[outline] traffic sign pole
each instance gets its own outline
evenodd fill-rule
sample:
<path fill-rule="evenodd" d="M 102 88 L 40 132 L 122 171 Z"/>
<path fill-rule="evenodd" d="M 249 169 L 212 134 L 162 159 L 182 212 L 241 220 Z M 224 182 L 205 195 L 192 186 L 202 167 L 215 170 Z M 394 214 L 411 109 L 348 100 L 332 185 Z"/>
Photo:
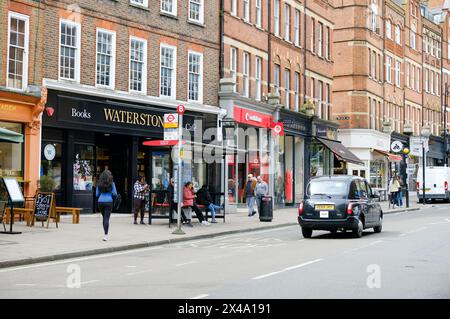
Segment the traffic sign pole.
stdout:
<path fill-rule="evenodd" d="M 180 105 L 176 108 L 179 116 L 178 135 L 178 150 L 177 148 L 178 156 L 178 179 L 177 186 L 178 190 L 177 203 L 177 229 L 172 233 L 182 235 L 186 234 L 181 228 L 181 215 L 183 196 L 183 188 L 181 180 L 182 172 L 182 160 L 181 156 L 182 142 L 182 134 L 183 120 L 184 106 Z"/>

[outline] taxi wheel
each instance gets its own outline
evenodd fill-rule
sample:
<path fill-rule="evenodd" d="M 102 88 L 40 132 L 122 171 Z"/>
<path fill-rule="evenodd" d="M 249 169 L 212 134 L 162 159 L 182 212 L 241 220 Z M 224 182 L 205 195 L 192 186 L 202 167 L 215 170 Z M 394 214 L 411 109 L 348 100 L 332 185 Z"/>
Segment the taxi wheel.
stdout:
<path fill-rule="evenodd" d="M 355 238 L 361 238 L 363 233 L 363 223 L 360 218 L 358 221 L 358 225 L 356 229 L 353 230 L 353 234 Z"/>
<path fill-rule="evenodd" d="M 380 233 L 382 230 L 382 224 L 383 220 L 381 216 L 379 219 L 379 226 L 374 227 L 374 232 L 376 233 Z"/>
<path fill-rule="evenodd" d="M 313 230 L 309 228 L 302 227 L 302 234 L 304 238 L 311 238 L 312 236 L 312 234 Z"/>

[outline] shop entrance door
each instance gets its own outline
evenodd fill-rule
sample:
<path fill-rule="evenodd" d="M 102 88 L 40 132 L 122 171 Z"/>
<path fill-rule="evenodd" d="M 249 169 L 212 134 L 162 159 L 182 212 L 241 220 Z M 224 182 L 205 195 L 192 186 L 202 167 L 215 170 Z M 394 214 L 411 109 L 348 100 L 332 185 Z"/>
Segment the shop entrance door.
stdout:
<path fill-rule="evenodd" d="M 121 198 L 120 206 L 113 210 L 116 212 L 130 212 L 131 210 L 129 183 L 128 168 L 128 162 L 129 147 L 126 146 L 132 144 L 129 136 L 108 135 L 98 134 L 96 137 L 96 176 L 99 177 L 101 173 L 106 169 L 111 171 L 117 191 Z"/>

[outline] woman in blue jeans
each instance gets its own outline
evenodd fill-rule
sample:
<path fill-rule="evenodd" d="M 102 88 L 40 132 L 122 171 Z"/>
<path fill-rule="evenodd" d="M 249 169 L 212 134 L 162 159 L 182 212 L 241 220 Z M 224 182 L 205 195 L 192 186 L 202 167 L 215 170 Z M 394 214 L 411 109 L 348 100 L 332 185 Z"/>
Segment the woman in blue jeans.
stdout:
<path fill-rule="evenodd" d="M 108 241 L 109 221 L 112 210 L 114 200 L 117 196 L 117 191 L 115 185 L 113 181 L 113 176 L 109 170 L 106 170 L 101 173 L 99 178 L 98 183 L 96 190 L 96 195 L 98 202 L 98 207 L 103 217 L 103 222 L 104 234 L 103 241 Z"/>
<path fill-rule="evenodd" d="M 398 191 L 397 194 L 396 202 L 398 207 L 402 207 L 403 205 L 402 195 L 402 191 L 403 183 L 400 176 L 397 176 L 397 179 L 400 186 Z"/>

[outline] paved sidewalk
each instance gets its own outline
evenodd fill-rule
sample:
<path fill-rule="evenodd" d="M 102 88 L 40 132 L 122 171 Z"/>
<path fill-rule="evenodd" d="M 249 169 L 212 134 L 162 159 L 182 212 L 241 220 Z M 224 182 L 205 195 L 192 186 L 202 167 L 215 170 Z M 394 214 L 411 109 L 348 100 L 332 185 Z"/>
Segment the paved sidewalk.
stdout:
<path fill-rule="evenodd" d="M 102 218 L 100 214 L 86 215 L 81 215 L 79 224 L 73 224 L 71 215 L 62 216 L 58 230 L 53 222 L 48 229 L 37 223 L 35 227 L 26 227 L 24 222 L 15 222 L 13 231 L 21 231 L 22 234 L 14 235 L 0 234 L 0 268 L 93 255 L 98 254 L 153 246 L 188 240 L 199 239 L 237 233 L 281 227 L 292 225 L 297 225 L 297 208 L 288 208 L 274 211 L 274 217 L 272 222 L 260 222 L 258 216 L 248 217 L 246 209 L 238 209 L 237 213 L 227 214 L 226 224 L 219 218 L 217 224 L 212 224 L 208 226 L 201 225 L 194 218 L 193 228 L 183 227 L 185 235 L 172 235 L 177 226 L 168 227 L 168 220 L 153 220 L 153 225 L 132 225 L 133 218 L 131 214 L 112 214 L 110 226 L 109 242 L 103 242 Z M 421 209 L 423 205 L 417 203 L 417 199 L 411 196 L 410 209 L 388 209 L 388 202 L 381 202 L 384 214 Z"/>
<path fill-rule="evenodd" d="M 49 261 L 71 258 L 158 245 L 167 244 L 173 242 L 204 238 L 249 231 L 260 230 L 297 224 L 297 212 L 295 208 L 275 210 L 272 222 L 260 222 L 258 216 L 248 217 L 245 210 L 239 209 L 237 213 L 228 213 L 224 224 L 222 219 L 217 219 L 218 223 L 205 226 L 198 223 L 197 218 L 193 219 L 193 228 L 182 226 L 187 235 L 175 235 L 171 233 L 177 228 L 174 224 L 169 228 L 167 219 L 152 220 L 152 225 L 134 225 L 132 214 L 113 214 L 110 222 L 109 239 L 106 243 L 102 241 L 103 236 L 102 219 L 101 214 L 85 215 L 80 215 L 80 224 L 72 224 L 72 216 L 61 216 L 58 230 L 52 221 L 48 229 L 38 223 L 32 228 L 26 226 L 24 222 L 15 222 L 13 231 L 22 231 L 22 234 L 12 235 L 0 234 L 0 268 Z"/>
<path fill-rule="evenodd" d="M 390 206 L 388 201 L 384 201 L 380 202 L 380 204 L 384 213 L 387 214 L 400 212 L 411 211 L 417 210 L 422 208 L 432 206 L 429 204 L 424 205 L 419 203 L 418 200 L 417 196 L 415 192 L 413 193 L 410 192 L 409 197 L 409 208 L 406 208 L 406 200 L 404 196 L 403 199 L 403 205 L 404 206 L 400 207 L 393 208 L 392 205 Z"/>

